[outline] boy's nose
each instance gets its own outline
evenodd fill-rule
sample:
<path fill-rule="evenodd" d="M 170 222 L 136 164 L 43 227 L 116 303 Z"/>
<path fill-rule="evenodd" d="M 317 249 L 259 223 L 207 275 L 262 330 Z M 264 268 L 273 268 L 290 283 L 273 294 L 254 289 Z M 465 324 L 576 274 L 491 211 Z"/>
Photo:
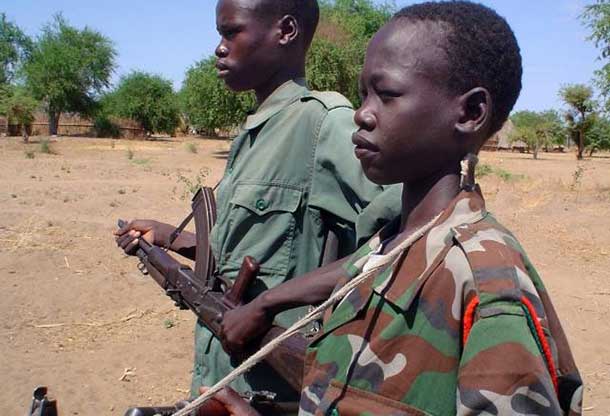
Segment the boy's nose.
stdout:
<path fill-rule="evenodd" d="M 376 126 L 376 119 L 374 115 L 367 109 L 363 106 L 356 111 L 354 115 L 354 122 L 362 129 L 369 131 L 373 130 Z"/>
<path fill-rule="evenodd" d="M 227 56 L 229 52 L 229 49 L 222 43 L 220 43 L 217 47 L 215 51 L 215 55 L 219 58 L 223 58 Z"/>

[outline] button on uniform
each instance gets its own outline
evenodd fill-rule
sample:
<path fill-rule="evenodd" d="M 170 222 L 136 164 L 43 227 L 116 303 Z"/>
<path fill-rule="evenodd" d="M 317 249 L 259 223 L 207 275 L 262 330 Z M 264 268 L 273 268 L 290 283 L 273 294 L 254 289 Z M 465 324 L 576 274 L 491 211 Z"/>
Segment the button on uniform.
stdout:
<path fill-rule="evenodd" d="M 261 198 L 256 201 L 256 208 L 261 211 L 262 211 L 266 210 L 269 205 L 268 201 L 265 200 Z"/>

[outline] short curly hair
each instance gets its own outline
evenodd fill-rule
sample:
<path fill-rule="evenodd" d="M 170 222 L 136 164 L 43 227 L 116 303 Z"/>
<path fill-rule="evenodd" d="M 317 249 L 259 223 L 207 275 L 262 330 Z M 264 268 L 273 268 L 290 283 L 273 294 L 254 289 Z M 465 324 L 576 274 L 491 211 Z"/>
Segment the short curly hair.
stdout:
<path fill-rule="evenodd" d="M 438 22 L 448 26 L 445 45 L 441 45 L 447 54 L 450 71 L 449 78 L 449 89 L 458 94 L 466 92 L 475 87 L 484 87 L 490 92 L 494 105 L 492 113 L 490 135 L 500 130 L 510 113 L 521 91 L 522 65 L 520 50 L 515 35 L 505 19 L 488 7 L 467 1 L 446 1 L 444 2 L 427 2 L 406 7 L 397 12 L 392 19 L 397 20 L 403 19 L 413 22 Z"/>

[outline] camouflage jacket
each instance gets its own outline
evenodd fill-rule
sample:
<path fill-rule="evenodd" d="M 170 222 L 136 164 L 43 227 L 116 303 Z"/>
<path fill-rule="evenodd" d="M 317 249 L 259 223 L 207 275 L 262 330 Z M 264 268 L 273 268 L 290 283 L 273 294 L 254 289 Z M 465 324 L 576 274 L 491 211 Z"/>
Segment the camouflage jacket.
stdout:
<path fill-rule="evenodd" d="M 515 238 L 486 211 L 479 189 L 475 192 L 463 192 L 456 197 L 431 229 L 408 250 L 394 268 L 390 266 L 354 290 L 337 305 L 308 351 L 306 374 L 301 399 L 300 415 L 457 415 L 486 414 L 495 415 L 534 414 L 538 415 L 581 414 L 582 384 L 563 331 L 542 282 Z M 377 251 L 382 241 L 395 234 L 398 224 L 396 220 L 353 255 L 346 268 L 352 278 L 360 273 L 370 254 Z M 465 312 L 474 300 L 472 323 L 465 334 Z"/>

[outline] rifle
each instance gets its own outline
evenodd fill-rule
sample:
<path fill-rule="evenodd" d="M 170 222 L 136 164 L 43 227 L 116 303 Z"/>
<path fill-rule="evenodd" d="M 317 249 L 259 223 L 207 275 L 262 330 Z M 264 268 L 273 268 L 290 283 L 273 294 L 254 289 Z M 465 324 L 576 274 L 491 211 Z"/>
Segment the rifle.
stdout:
<path fill-rule="evenodd" d="M 275 401 L 275 394 L 267 392 L 244 394 L 242 397 L 253 407 L 263 415 L 279 415 L 292 414 L 298 412 L 298 407 L 296 403 L 279 403 Z M 57 400 L 49 400 L 47 397 L 47 387 L 41 386 L 35 389 L 33 395 L 33 401 L 27 416 L 58 416 L 57 404 Z M 182 401 L 173 406 L 159 407 L 135 407 L 127 410 L 124 416 L 170 416 L 187 405 L 189 401 Z M 214 399 L 210 399 L 200 408 L 196 412 L 193 416 L 231 416 L 222 403 Z"/>
<path fill-rule="evenodd" d="M 249 285 L 256 277 L 259 267 L 255 260 L 248 256 L 244 259 L 238 275 L 233 286 L 225 279 L 217 277 L 222 283 L 213 289 L 196 278 L 194 271 L 187 266 L 180 263 L 161 248 L 150 244 L 141 238 L 136 254 L 140 261 L 139 269 L 142 273 L 150 275 L 155 281 L 175 303 L 180 309 L 190 309 L 198 318 L 217 338 L 220 333 L 222 317 L 226 311 L 242 304 L 242 298 Z M 296 334 L 281 344 L 264 359 L 296 391 L 301 391 L 305 353 L 308 343 L 303 336 Z M 257 349 L 267 344 L 286 330 L 278 326 L 273 326 L 254 347 Z M 123 227 L 126 223 L 119 219 L 118 226 Z"/>

